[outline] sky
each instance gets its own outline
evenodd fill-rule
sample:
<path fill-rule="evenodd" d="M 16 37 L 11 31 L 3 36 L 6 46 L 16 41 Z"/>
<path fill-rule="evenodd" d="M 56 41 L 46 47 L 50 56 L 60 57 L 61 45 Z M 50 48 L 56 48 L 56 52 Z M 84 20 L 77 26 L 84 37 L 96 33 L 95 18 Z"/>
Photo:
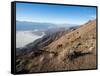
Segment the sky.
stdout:
<path fill-rule="evenodd" d="M 82 7 L 78 6 L 69 6 L 53 5 L 49 5 L 45 4 L 47 5 L 41 4 L 25 3 L 16 3 L 16 20 L 22 21 L 37 22 L 49 23 L 62 24 L 76 24 L 80 25 L 83 24 L 88 21 L 96 18 L 96 7 L 86 7 L 80 6 Z"/>

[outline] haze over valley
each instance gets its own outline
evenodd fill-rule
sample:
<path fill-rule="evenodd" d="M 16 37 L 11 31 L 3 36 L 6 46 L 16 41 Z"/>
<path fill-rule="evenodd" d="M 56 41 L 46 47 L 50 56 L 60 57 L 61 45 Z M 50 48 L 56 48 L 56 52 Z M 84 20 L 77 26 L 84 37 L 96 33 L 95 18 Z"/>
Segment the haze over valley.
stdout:
<path fill-rule="evenodd" d="M 77 25 L 73 24 L 60 24 L 60 26 L 56 24 L 50 23 L 44 23 L 32 22 L 20 21 L 16 21 L 17 26 L 16 29 L 17 30 L 16 35 L 16 48 L 21 48 L 27 45 L 32 42 L 33 42 L 37 39 L 41 38 L 45 35 L 49 33 L 50 34 L 51 32 L 51 34 L 55 32 L 67 30 L 73 27 L 79 27 Z"/>

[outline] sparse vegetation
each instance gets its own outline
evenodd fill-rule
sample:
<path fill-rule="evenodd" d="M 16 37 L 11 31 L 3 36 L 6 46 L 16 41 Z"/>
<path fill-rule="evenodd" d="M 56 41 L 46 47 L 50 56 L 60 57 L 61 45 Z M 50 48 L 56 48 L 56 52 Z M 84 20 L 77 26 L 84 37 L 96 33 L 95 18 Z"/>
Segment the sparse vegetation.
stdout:
<path fill-rule="evenodd" d="M 74 30 L 70 32 L 65 34 L 59 35 L 61 37 L 55 38 L 52 34 L 54 41 L 50 36 L 49 40 L 47 36 L 45 39 L 43 39 L 35 42 L 38 42 L 37 46 L 39 46 L 38 49 L 35 47 L 31 49 L 33 50 L 27 53 L 22 54 L 24 55 L 17 55 L 16 62 L 16 69 L 18 73 L 25 73 L 40 72 L 57 71 L 66 70 L 70 70 L 87 69 L 95 69 L 96 67 L 96 36 L 95 32 L 96 26 L 96 21 L 94 20 L 86 24 L 81 26 L 80 28 L 74 29 Z M 44 43 L 43 44 L 43 45 L 40 44 Z M 76 35 L 79 34 L 81 35 Z M 91 37 L 92 34 L 92 39 Z M 50 38 L 50 43 L 49 41 Z M 40 47 L 42 48 L 39 48 Z"/>

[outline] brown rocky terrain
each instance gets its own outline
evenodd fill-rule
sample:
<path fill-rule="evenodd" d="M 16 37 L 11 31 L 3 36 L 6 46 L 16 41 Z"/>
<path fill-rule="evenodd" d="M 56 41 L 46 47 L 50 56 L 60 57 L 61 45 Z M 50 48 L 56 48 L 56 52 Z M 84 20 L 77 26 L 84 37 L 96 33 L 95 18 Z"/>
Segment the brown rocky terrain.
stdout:
<path fill-rule="evenodd" d="M 25 73 L 42 72 L 58 71 L 67 70 L 72 70 L 89 69 L 95 69 L 97 68 L 96 63 L 97 65 L 96 60 L 96 55 L 97 57 L 96 52 L 96 20 L 92 20 L 88 22 L 83 25 L 82 25 L 76 29 L 69 32 L 65 34 L 61 35 L 61 37 L 58 37 L 60 38 L 54 40 L 47 45 L 44 46 L 44 47 L 37 49 L 38 51 L 34 48 L 31 49 L 33 50 L 25 54 L 16 56 L 16 69 L 17 73 Z"/>

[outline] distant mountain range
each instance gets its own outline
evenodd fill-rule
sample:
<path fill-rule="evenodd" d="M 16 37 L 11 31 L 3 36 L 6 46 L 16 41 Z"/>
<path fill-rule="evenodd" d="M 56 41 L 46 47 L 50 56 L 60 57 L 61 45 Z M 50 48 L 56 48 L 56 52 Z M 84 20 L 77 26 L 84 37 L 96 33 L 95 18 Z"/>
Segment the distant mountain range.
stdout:
<path fill-rule="evenodd" d="M 68 28 L 72 26 L 76 26 L 77 25 L 71 24 L 59 24 L 61 25 L 50 23 L 46 23 L 34 22 L 20 21 L 17 20 L 16 23 L 16 30 L 45 30 L 55 28 L 64 27 Z"/>

